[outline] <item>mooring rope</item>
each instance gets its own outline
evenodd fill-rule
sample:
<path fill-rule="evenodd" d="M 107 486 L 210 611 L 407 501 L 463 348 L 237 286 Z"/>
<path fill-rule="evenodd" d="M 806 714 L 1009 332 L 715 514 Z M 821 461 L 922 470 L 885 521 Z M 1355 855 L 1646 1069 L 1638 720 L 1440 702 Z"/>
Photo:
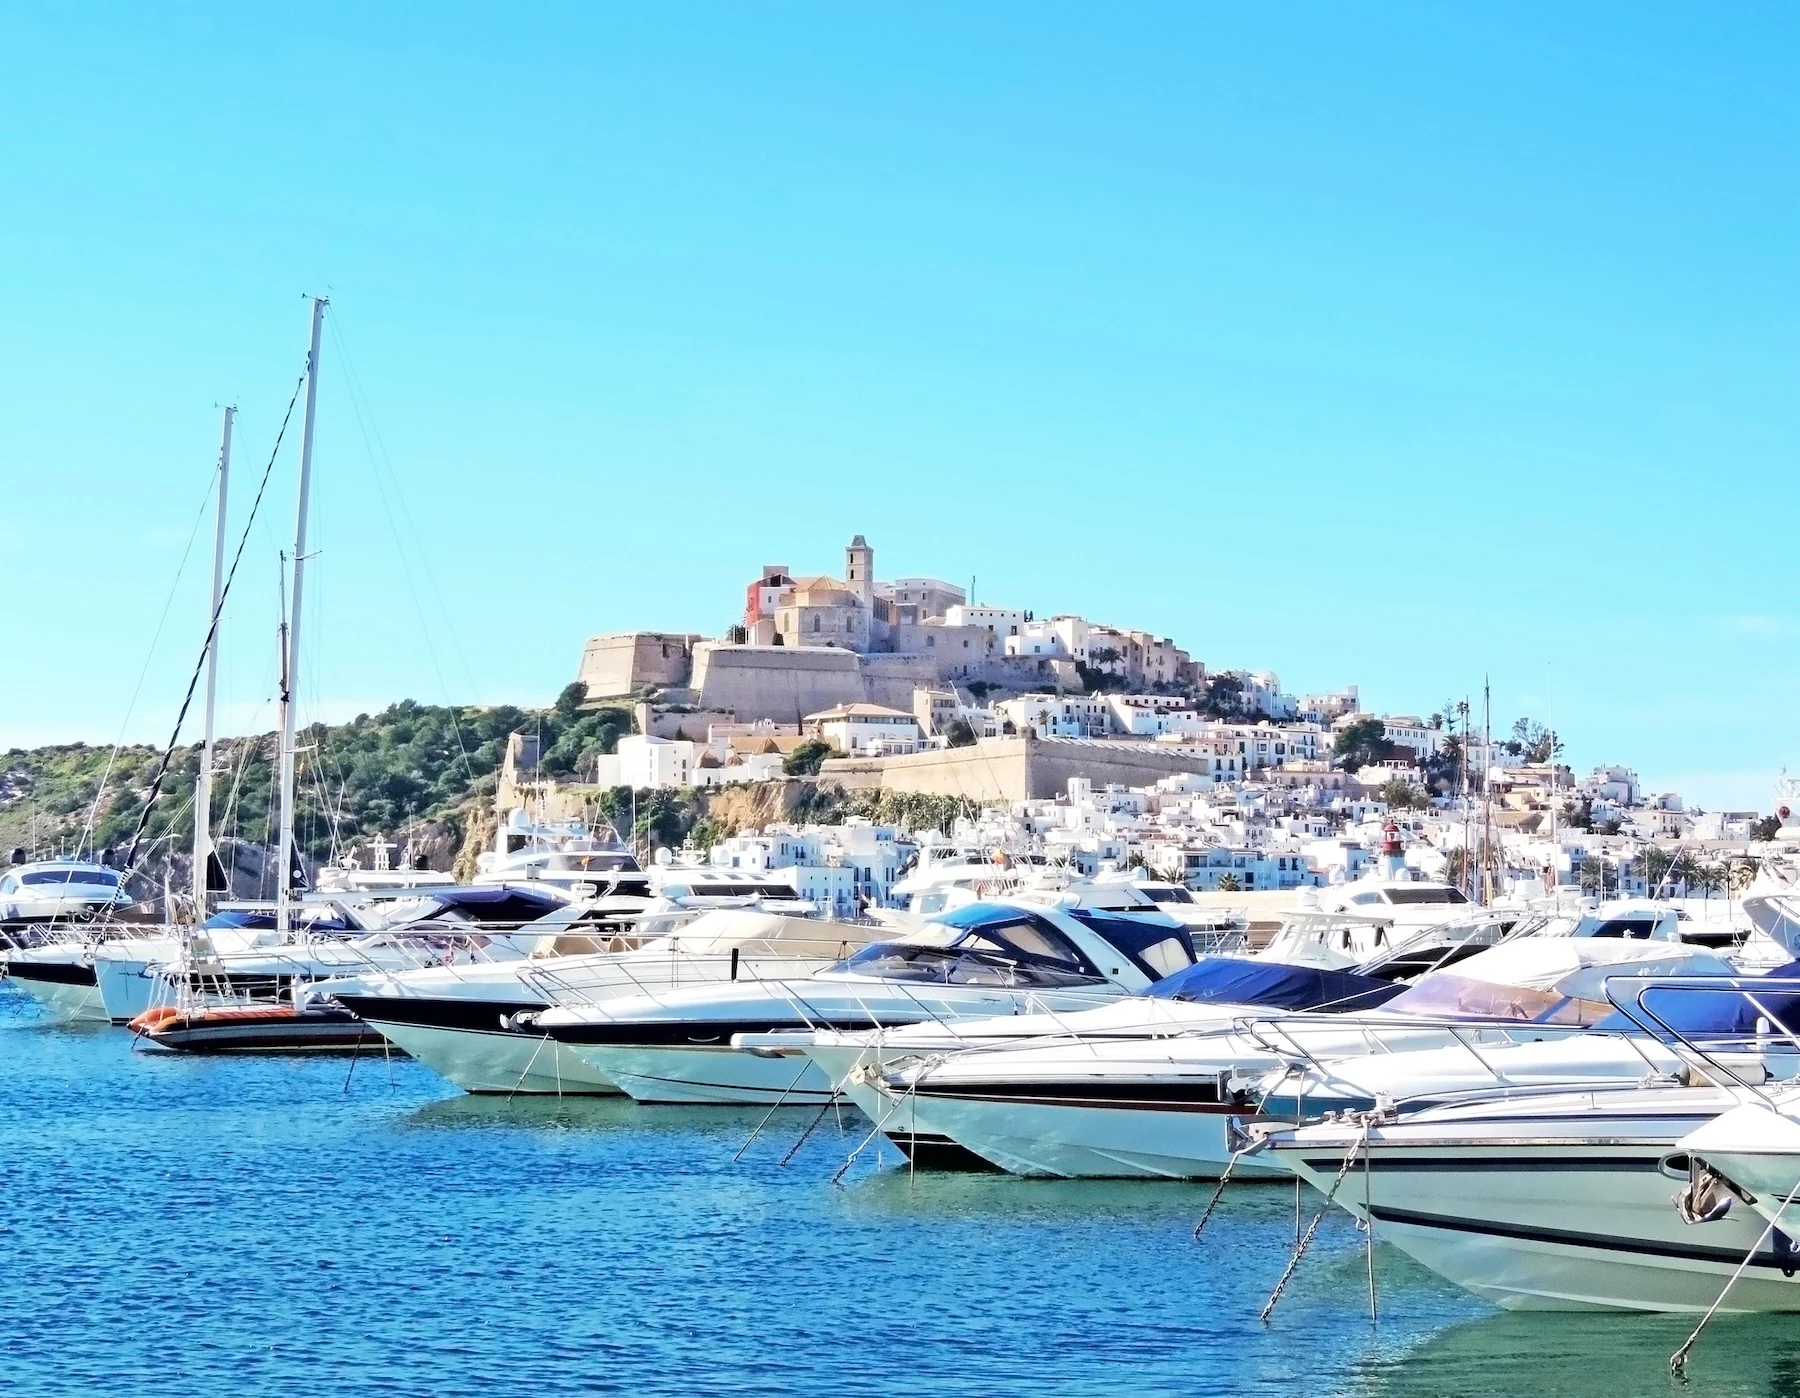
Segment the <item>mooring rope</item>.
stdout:
<path fill-rule="evenodd" d="M 1687 1359 L 1694 1345 L 1730 1291 L 1754 1258 L 1756 1253 L 1775 1230 L 1787 1206 L 1794 1200 L 1792 1195 L 1785 1198 L 1753 1245 L 1728 1279 L 1719 1295 L 1708 1309 L 1695 1329 L 1671 1357 L 1668 1365 L 1672 1376 L 1684 1376 Z"/>
<path fill-rule="evenodd" d="M 1302 1233 L 1284 1270 L 1259 1317 L 1262 1322 L 1266 1323 L 1298 1268 L 1338 1190 L 1353 1166 L 1359 1152 L 1366 1150 L 1372 1120 L 1365 1119 L 1361 1136 L 1351 1145 L 1322 1204 Z"/>

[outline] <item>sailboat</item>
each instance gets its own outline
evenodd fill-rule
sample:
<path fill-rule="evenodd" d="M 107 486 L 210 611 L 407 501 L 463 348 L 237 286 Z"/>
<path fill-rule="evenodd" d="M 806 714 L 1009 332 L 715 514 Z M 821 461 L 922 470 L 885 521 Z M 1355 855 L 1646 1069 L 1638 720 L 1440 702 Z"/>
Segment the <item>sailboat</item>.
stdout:
<path fill-rule="evenodd" d="M 219 930 L 206 926 L 205 918 L 182 938 L 173 980 L 178 1003 L 147 1007 L 128 1021 L 132 1030 L 157 1047 L 216 1052 L 352 1048 L 379 1037 L 338 1006 L 296 1004 L 290 981 L 288 998 L 256 1002 L 219 1003 L 219 996 L 207 994 L 208 984 L 221 984 Z M 279 829 L 275 854 L 277 871 L 273 927 L 253 931 L 254 942 L 285 946 L 296 933 L 296 892 L 305 883 L 295 838 L 295 685 L 298 674 L 322 326 L 328 299 L 313 298 L 304 407 L 292 579 L 288 616 L 280 630 L 279 728 Z M 208 657 L 204 744 L 196 806 L 194 849 L 194 894 L 197 911 L 204 913 L 209 893 L 225 882 L 210 832 L 210 793 L 217 648 Z M 219 544 L 216 550 L 214 640 L 223 550 L 223 491 L 221 487 Z"/>

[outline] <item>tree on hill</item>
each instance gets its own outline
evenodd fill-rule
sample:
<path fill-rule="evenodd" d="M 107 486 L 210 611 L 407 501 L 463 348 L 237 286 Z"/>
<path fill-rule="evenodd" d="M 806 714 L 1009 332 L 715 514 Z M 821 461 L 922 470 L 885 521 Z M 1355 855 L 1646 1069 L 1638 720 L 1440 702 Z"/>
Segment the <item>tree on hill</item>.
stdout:
<path fill-rule="evenodd" d="M 1521 717 L 1514 722 L 1511 737 L 1500 744 L 1501 748 L 1511 756 L 1532 764 L 1547 764 L 1562 752 L 1563 744 L 1554 731 L 1529 718 Z"/>
<path fill-rule="evenodd" d="M 1206 715 L 1225 721 L 1240 721 L 1250 716 L 1245 709 L 1242 692 L 1244 682 L 1238 677 L 1227 673 L 1208 677 L 1198 698 L 1198 706 Z"/>
<path fill-rule="evenodd" d="M 976 743 L 976 735 L 971 724 L 965 719 L 959 717 L 951 722 L 945 729 L 945 736 L 948 746 L 952 748 L 968 747 Z"/>
<path fill-rule="evenodd" d="M 1779 817 L 1771 815 L 1757 819 L 1751 827 L 1751 836 L 1753 840 L 1765 842 L 1777 839 L 1781 826 L 1781 821 Z"/>
<path fill-rule="evenodd" d="M 1341 730 L 1333 745 L 1333 755 L 1338 765 L 1348 772 L 1353 773 L 1368 765 L 1387 760 L 1394 755 L 1393 745 L 1385 738 L 1385 725 L 1380 718 L 1371 717 L 1353 722 Z"/>
<path fill-rule="evenodd" d="M 1394 777 L 1383 783 L 1377 795 L 1393 810 L 1422 810 L 1430 807 L 1430 799 L 1426 792 L 1403 778 Z"/>
<path fill-rule="evenodd" d="M 843 756 L 829 743 L 815 739 L 797 745 L 784 759 L 783 772 L 790 776 L 817 776 L 825 760 Z"/>

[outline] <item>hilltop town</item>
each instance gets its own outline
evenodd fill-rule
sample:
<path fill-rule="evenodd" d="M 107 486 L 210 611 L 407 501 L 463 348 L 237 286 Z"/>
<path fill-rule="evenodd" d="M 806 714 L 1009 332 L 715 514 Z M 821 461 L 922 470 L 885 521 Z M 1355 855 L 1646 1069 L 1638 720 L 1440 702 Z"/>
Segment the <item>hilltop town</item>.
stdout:
<path fill-rule="evenodd" d="M 1121 624 L 975 601 L 964 587 L 928 576 L 880 580 L 873 547 L 859 534 L 846 549 L 842 576 L 796 574 L 785 564 L 767 564 L 745 588 L 741 613 L 717 639 L 693 633 L 624 632 L 589 639 L 576 677 L 589 709 L 630 709 L 632 731 L 561 779 L 541 771 L 536 742 L 520 734 L 509 748 L 498 785 L 497 814 L 522 805 L 572 815 L 609 790 L 692 792 L 810 779 L 855 791 L 951 799 L 962 813 L 953 833 L 995 847 L 1047 853 L 1081 871 L 1140 865 L 1198 888 L 1253 892 L 1354 880 L 1398 841 L 1412 870 L 1487 894 L 1521 887 L 1577 887 L 1595 894 L 1723 891 L 1787 817 L 1689 810 L 1676 792 L 1646 792 L 1630 767 L 1608 765 L 1579 776 L 1561 761 L 1558 736 L 1526 718 L 1493 731 L 1476 704 L 1450 703 L 1428 716 L 1367 712 L 1354 685 L 1324 693 L 1289 695 L 1272 671 L 1212 670 L 1171 638 Z M 881 886 L 900 858 L 892 842 L 849 839 L 840 831 L 775 819 L 765 828 L 728 820 L 711 856 L 748 867 L 769 868 L 778 845 L 805 893 L 835 904 Z M 778 800 L 735 808 L 779 816 Z"/>

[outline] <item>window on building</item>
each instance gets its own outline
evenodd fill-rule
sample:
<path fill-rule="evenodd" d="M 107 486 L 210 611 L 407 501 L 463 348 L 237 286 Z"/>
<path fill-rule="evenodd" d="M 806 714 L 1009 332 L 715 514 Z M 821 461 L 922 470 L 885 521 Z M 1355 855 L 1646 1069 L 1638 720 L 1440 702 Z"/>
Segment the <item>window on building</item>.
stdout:
<path fill-rule="evenodd" d="M 821 618 L 815 615 L 812 620 L 813 624 L 812 628 L 815 633 L 820 631 L 821 627 Z"/>

